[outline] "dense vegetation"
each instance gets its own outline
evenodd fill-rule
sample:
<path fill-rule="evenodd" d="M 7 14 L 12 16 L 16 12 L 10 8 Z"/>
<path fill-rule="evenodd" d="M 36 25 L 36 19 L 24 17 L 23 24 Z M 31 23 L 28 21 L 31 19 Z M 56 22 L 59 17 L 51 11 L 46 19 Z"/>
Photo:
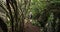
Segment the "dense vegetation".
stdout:
<path fill-rule="evenodd" d="M 59 29 L 60 31 L 60 0 L 0 0 L 0 18 L 2 18 L 2 20 L 3 20 L 5 21 L 1 24 L 0 25 L 1 26 L 2 24 L 6 26 L 8 29 L 7 28 L 8 32 L 25 32 L 25 28 L 26 28 L 27 30 L 28 27 L 27 28 L 24 26 L 27 26 L 27 25 L 30 27 L 33 26 L 36 28 L 37 27 L 40 29 L 38 30 L 37 28 L 38 32 L 60 32 Z M 1 28 L 3 31 L 4 32 L 4 29 L 1 27 Z M 1 23 L 1 21 L 0 19 L 0 23 Z M 31 25 L 28 25 L 30 23 Z M 7 27 L 6 25 L 7 23 Z M 5 23 L 6 23 L 6 24 L 5 25 Z M 28 24 L 26 24 L 26 23 L 27 23 Z M 5 27 L 4 26 L 4 28 L 5 28 Z M 26 30 L 26 32 L 27 32 L 27 31 Z"/>

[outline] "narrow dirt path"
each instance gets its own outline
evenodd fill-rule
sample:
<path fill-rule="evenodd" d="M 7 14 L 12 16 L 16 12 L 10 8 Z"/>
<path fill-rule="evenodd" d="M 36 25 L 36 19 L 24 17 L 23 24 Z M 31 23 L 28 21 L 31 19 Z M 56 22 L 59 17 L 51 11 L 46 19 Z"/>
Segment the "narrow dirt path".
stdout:
<path fill-rule="evenodd" d="M 34 27 L 30 21 L 28 21 L 28 22 L 24 24 L 24 32 L 39 32 L 40 31 L 39 27 L 35 26 Z"/>

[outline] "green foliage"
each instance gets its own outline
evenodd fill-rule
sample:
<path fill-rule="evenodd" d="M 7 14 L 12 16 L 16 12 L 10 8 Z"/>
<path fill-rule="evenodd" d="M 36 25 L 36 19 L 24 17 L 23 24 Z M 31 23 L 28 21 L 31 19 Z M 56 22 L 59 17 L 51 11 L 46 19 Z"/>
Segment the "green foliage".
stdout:
<path fill-rule="evenodd" d="M 32 25 L 40 27 L 41 26 L 40 23 L 35 20 L 33 20 L 32 23 Z"/>
<path fill-rule="evenodd" d="M 42 2 L 39 0 L 32 0 L 31 2 L 31 6 L 30 6 L 32 14 L 33 14 L 33 18 L 32 16 L 33 19 L 37 19 L 40 15 L 42 11 L 46 6 L 46 2 Z"/>
<path fill-rule="evenodd" d="M 38 20 L 41 20 L 41 18 L 43 19 L 43 15 L 45 17 L 45 14 L 43 13 L 44 11 L 43 10 L 46 9 L 46 8 L 49 9 L 49 8 L 47 8 L 47 5 L 49 5 L 50 7 L 53 8 L 54 5 L 55 5 L 54 9 L 55 8 L 57 7 L 60 6 L 60 0 L 51 0 L 48 2 L 44 0 L 42 1 L 42 0 L 31 0 L 31 2 L 29 0 L 18 0 L 18 1 L 14 0 L 13 1 L 12 0 L 9 0 L 11 3 L 8 2 L 8 0 L 7 1 L 8 3 L 7 4 L 9 4 L 9 5 L 7 5 L 8 7 L 5 6 L 6 5 L 6 3 L 0 2 L 0 6 L 5 12 L 7 16 L 10 20 L 12 24 L 12 27 L 14 25 L 16 26 L 15 29 L 16 29 L 16 31 L 18 30 L 17 28 L 19 28 L 17 27 L 18 26 L 18 22 L 20 22 L 19 25 L 21 25 L 21 26 L 19 26 L 20 27 L 22 26 L 21 24 L 25 24 L 23 23 L 26 16 L 26 14 L 29 14 L 29 12 L 28 11 L 32 12 L 32 19 L 33 20 L 32 23 L 32 24 L 40 27 L 41 26 L 41 23 L 38 22 Z M 46 24 L 48 23 L 47 29 L 49 30 L 52 27 L 52 24 L 55 24 L 53 23 L 54 16 L 53 13 L 50 12 L 49 10 L 48 13 L 51 13 L 49 14 L 50 15 L 49 17 L 47 16 L 48 17 L 47 23 Z M 52 4 L 53 6 L 51 7 L 49 4 L 51 4 L 51 3 L 55 3 L 55 4 Z M 10 25 L 10 22 L 7 22 L 8 26 Z M 56 26 L 58 26 L 58 24 L 56 23 Z M 43 22 L 46 22 L 42 20 Z M 40 18 L 40 16 L 42 17 Z M 21 28 L 22 30 L 23 28 Z M 58 6 L 55 6 L 58 5 Z M 55 5 L 55 4 L 57 4 Z M 12 6 L 10 7 L 10 6 Z M 9 8 L 7 9 L 7 8 Z M 53 11 L 51 10 L 51 11 Z M 9 12 L 11 12 L 9 13 Z M 13 22 L 13 21 L 15 21 Z M 56 28 L 56 29 L 58 29 Z M 27 2 L 26 1 L 27 1 Z M 55 10 L 54 11 L 55 11 Z M 47 13 L 47 12 L 46 12 Z M 51 15 L 50 14 L 51 14 Z M 20 28 L 19 29 L 20 29 Z M 51 30 L 50 31 L 51 31 Z"/>

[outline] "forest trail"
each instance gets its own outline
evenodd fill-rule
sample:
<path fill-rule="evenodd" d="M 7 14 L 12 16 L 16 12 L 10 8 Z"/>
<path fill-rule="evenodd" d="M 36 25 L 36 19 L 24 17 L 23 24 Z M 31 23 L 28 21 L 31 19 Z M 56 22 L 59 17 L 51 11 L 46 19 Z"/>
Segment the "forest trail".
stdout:
<path fill-rule="evenodd" d="M 28 23 L 26 19 L 25 21 L 24 26 L 24 32 L 39 32 L 40 30 L 40 28 L 36 26 L 32 25 L 32 24 L 29 20 Z"/>

